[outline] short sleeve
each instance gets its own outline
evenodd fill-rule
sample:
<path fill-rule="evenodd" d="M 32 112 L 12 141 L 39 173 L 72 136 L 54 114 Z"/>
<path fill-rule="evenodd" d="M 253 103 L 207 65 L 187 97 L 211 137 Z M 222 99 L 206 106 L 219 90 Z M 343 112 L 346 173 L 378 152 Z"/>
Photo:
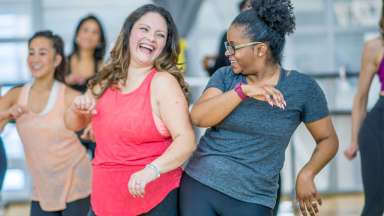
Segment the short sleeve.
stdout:
<path fill-rule="evenodd" d="M 306 98 L 304 104 L 302 116 L 302 121 L 305 123 L 312 122 L 323 118 L 329 115 L 329 111 L 326 98 L 323 91 L 322 90 L 316 81 L 312 80 L 308 83 L 307 90 Z"/>
<path fill-rule="evenodd" d="M 219 69 L 213 74 L 205 88 L 206 91 L 209 88 L 215 88 L 219 89 L 224 92 L 226 91 L 226 82 L 228 70 L 228 67 L 223 67 Z"/>

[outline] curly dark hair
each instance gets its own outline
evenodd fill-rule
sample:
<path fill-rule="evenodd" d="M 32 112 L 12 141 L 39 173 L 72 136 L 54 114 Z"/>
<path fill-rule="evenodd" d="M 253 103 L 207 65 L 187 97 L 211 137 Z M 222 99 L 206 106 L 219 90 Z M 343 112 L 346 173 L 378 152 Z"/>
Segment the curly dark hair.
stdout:
<path fill-rule="evenodd" d="M 154 66 L 158 71 L 165 71 L 170 73 L 176 78 L 185 94 L 187 95 L 188 89 L 181 72 L 177 69 L 177 58 L 179 54 L 179 37 L 176 26 L 169 12 L 163 8 L 152 4 L 148 4 L 138 8 L 129 15 L 126 19 L 110 54 L 110 58 L 107 63 L 101 68 L 100 72 L 96 74 L 94 78 L 90 80 L 88 86 L 96 97 L 100 97 L 109 87 L 120 86 L 118 85 L 127 81 L 127 73 L 130 62 L 129 43 L 130 34 L 133 26 L 141 17 L 150 12 L 158 13 L 160 15 L 165 19 L 168 30 L 167 40 L 163 51 L 155 61 Z M 95 85 L 100 85 L 100 89 L 95 89 Z"/>
<path fill-rule="evenodd" d="M 35 33 L 34 34 L 28 41 L 28 47 L 34 39 L 39 38 L 45 38 L 51 41 L 53 49 L 55 50 L 56 54 L 61 56 L 62 59 L 60 64 L 55 68 L 54 75 L 54 79 L 63 83 L 65 83 L 65 77 L 67 73 L 67 68 L 66 59 L 64 53 L 64 44 L 63 40 L 59 35 L 55 34 L 52 31 L 46 30 L 42 31 L 39 31 Z"/>
<path fill-rule="evenodd" d="M 281 64 L 282 58 L 282 54 L 285 43 L 285 36 L 294 32 L 295 26 L 295 17 L 293 13 L 293 6 L 290 0 L 251 0 L 252 9 L 241 12 L 234 20 L 231 25 L 245 26 L 245 33 L 251 41 L 259 41 L 268 44 L 271 54 L 269 58 L 272 63 Z"/>

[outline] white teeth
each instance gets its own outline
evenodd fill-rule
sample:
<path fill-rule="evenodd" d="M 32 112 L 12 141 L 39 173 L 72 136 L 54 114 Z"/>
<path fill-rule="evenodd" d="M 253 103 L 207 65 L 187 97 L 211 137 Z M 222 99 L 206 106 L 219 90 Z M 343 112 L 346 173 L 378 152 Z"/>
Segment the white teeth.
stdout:
<path fill-rule="evenodd" d="M 38 70 L 42 68 L 42 65 L 40 64 L 36 65 L 32 65 L 31 68 L 35 70 Z"/>
<path fill-rule="evenodd" d="M 138 47 L 149 49 L 147 50 L 153 51 L 154 49 L 154 47 L 150 45 L 142 43 L 138 45 L 140 46 Z"/>

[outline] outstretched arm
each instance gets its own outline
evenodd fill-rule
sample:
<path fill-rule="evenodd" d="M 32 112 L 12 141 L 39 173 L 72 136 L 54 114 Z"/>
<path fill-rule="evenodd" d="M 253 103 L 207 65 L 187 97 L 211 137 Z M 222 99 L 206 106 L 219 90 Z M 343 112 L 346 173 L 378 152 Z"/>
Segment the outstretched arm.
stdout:
<path fill-rule="evenodd" d="M 10 90 L 3 96 L 0 99 L 0 131 L 2 131 L 5 125 L 12 119 L 26 112 L 26 108 L 22 107 L 16 106 L 17 100 L 19 96 L 21 89 L 22 88 L 18 87 Z"/>

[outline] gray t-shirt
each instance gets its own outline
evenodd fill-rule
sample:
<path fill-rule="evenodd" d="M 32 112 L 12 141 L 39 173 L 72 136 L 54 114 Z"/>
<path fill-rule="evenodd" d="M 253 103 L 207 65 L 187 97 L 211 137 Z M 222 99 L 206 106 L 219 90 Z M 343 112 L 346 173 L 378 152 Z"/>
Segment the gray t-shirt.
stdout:
<path fill-rule="evenodd" d="M 310 77 L 295 71 L 282 70 L 276 88 L 282 92 L 287 103 L 286 110 L 271 106 L 265 102 L 250 98 L 243 101 L 221 122 L 217 125 L 208 129 L 200 140 L 197 151 L 192 156 L 186 168 L 186 173 L 201 183 L 241 201 L 259 204 L 273 208 L 275 204 L 278 185 L 278 176 L 285 159 L 285 150 L 293 133 L 300 123 L 316 121 L 329 115 L 326 99 L 319 85 Z M 246 76 L 233 74 L 231 67 L 223 67 L 214 73 L 206 88 L 217 88 L 224 92 L 231 91 L 238 82 L 247 83 Z"/>

